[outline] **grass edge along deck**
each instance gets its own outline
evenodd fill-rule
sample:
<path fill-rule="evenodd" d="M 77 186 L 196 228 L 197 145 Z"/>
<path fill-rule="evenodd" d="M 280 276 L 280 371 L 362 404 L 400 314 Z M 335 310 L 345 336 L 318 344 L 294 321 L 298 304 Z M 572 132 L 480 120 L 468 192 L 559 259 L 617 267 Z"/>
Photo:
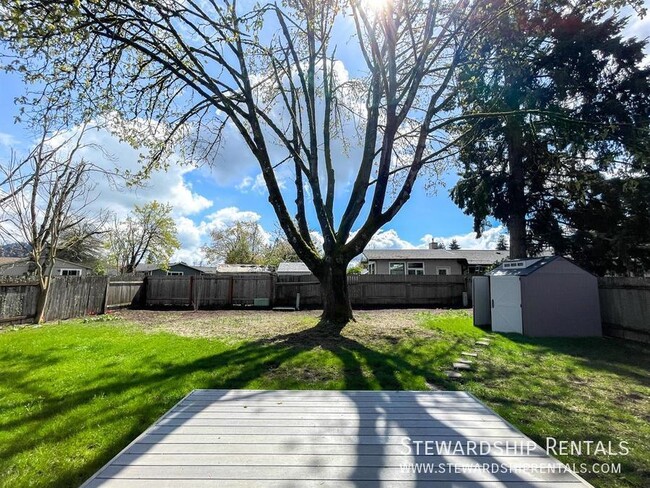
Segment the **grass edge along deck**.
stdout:
<path fill-rule="evenodd" d="M 448 487 L 554 487 L 577 488 L 591 485 L 572 472 L 544 473 L 458 469 L 478 464 L 524 468 L 540 461 L 549 466 L 562 464 L 470 393 L 454 391 L 237 390 L 202 390 L 190 392 L 85 482 L 81 488 L 108 487 L 224 487 L 287 486 L 368 487 L 372 486 L 401 487 L 425 486 Z M 454 453 L 415 456 L 406 454 L 406 444 L 413 452 L 417 441 L 450 442 L 450 446 L 468 446 L 468 442 L 485 443 L 494 447 L 496 442 L 536 446 L 532 452 L 513 452 L 498 455 Z M 437 472 L 404 471 L 403 466 L 414 462 L 434 465 Z"/>

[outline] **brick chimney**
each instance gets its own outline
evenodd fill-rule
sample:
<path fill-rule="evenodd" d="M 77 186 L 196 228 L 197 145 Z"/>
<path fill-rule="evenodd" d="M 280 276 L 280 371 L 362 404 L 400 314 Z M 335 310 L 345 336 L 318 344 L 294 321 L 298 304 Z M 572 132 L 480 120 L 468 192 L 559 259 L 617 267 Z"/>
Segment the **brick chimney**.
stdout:
<path fill-rule="evenodd" d="M 429 249 L 437 249 L 437 244 L 433 238 L 429 244 Z"/>

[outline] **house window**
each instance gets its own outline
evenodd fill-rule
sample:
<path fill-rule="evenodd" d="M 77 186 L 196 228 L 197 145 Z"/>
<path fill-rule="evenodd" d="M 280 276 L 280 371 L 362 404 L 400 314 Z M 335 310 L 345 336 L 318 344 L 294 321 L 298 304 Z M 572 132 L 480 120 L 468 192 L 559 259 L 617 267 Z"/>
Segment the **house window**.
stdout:
<path fill-rule="evenodd" d="M 411 263 L 407 263 L 407 274 L 410 275 L 424 275 L 424 263 L 420 262 L 415 262 Z"/>
<path fill-rule="evenodd" d="M 184 272 L 180 271 L 167 271 L 167 275 L 170 276 L 183 276 Z"/>
<path fill-rule="evenodd" d="M 77 269 L 60 269 L 59 271 L 59 275 L 62 276 L 80 276 L 81 274 L 81 270 Z"/>
<path fill-rule="evenodd" d="M 449 267 L 436 267 L 436 274 L 439 275 L 450 275 L 451 273 L 451 268 Z"/>
<path fill-rule="evenodd" d="M 394 275 L 404 275 L 405 273 L 405 263 L 403 262 L 390 262 L 389 265 L 389 274 Z"/>
<path fill-rule="evenodd" d="M 376 274 L 376 266 L 375 262 L 368 262 L 368 274 Z"/>

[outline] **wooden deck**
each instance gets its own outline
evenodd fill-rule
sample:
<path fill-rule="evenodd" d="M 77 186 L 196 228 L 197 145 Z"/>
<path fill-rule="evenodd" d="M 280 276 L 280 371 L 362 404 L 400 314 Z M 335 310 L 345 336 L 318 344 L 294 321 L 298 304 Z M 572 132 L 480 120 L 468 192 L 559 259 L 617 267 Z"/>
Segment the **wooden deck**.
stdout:
<path fill-rule="evenodd" d="M 589 485 L 576 475 L 560 469 L 561 464 L 470 394 L 463 392 L 359 391 L 294 391 L 196 390 L 181 401 L 85 483 L 84 487 L 357 487 L 405 487 L 424 486 L 447 487 L 553 487 L 576 488 Z"/>

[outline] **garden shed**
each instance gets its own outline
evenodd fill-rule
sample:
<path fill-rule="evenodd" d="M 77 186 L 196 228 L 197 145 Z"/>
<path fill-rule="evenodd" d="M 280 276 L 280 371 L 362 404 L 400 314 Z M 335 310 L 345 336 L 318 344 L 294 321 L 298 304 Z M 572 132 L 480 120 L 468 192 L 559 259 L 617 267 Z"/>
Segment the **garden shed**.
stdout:
<path fill-rule="evenodd" d="M 577 337 L 602 336 L 597 277 L 564 258 L 559 256 L 546 257 L 506 261 L 489 273 L 489 291 L 490 315 L 492 330 L 496 332 L 512 332 L 537 337 Z M 482 300 L 475 300 L 480 303 L 486 299 L 484 294 Z"/>

